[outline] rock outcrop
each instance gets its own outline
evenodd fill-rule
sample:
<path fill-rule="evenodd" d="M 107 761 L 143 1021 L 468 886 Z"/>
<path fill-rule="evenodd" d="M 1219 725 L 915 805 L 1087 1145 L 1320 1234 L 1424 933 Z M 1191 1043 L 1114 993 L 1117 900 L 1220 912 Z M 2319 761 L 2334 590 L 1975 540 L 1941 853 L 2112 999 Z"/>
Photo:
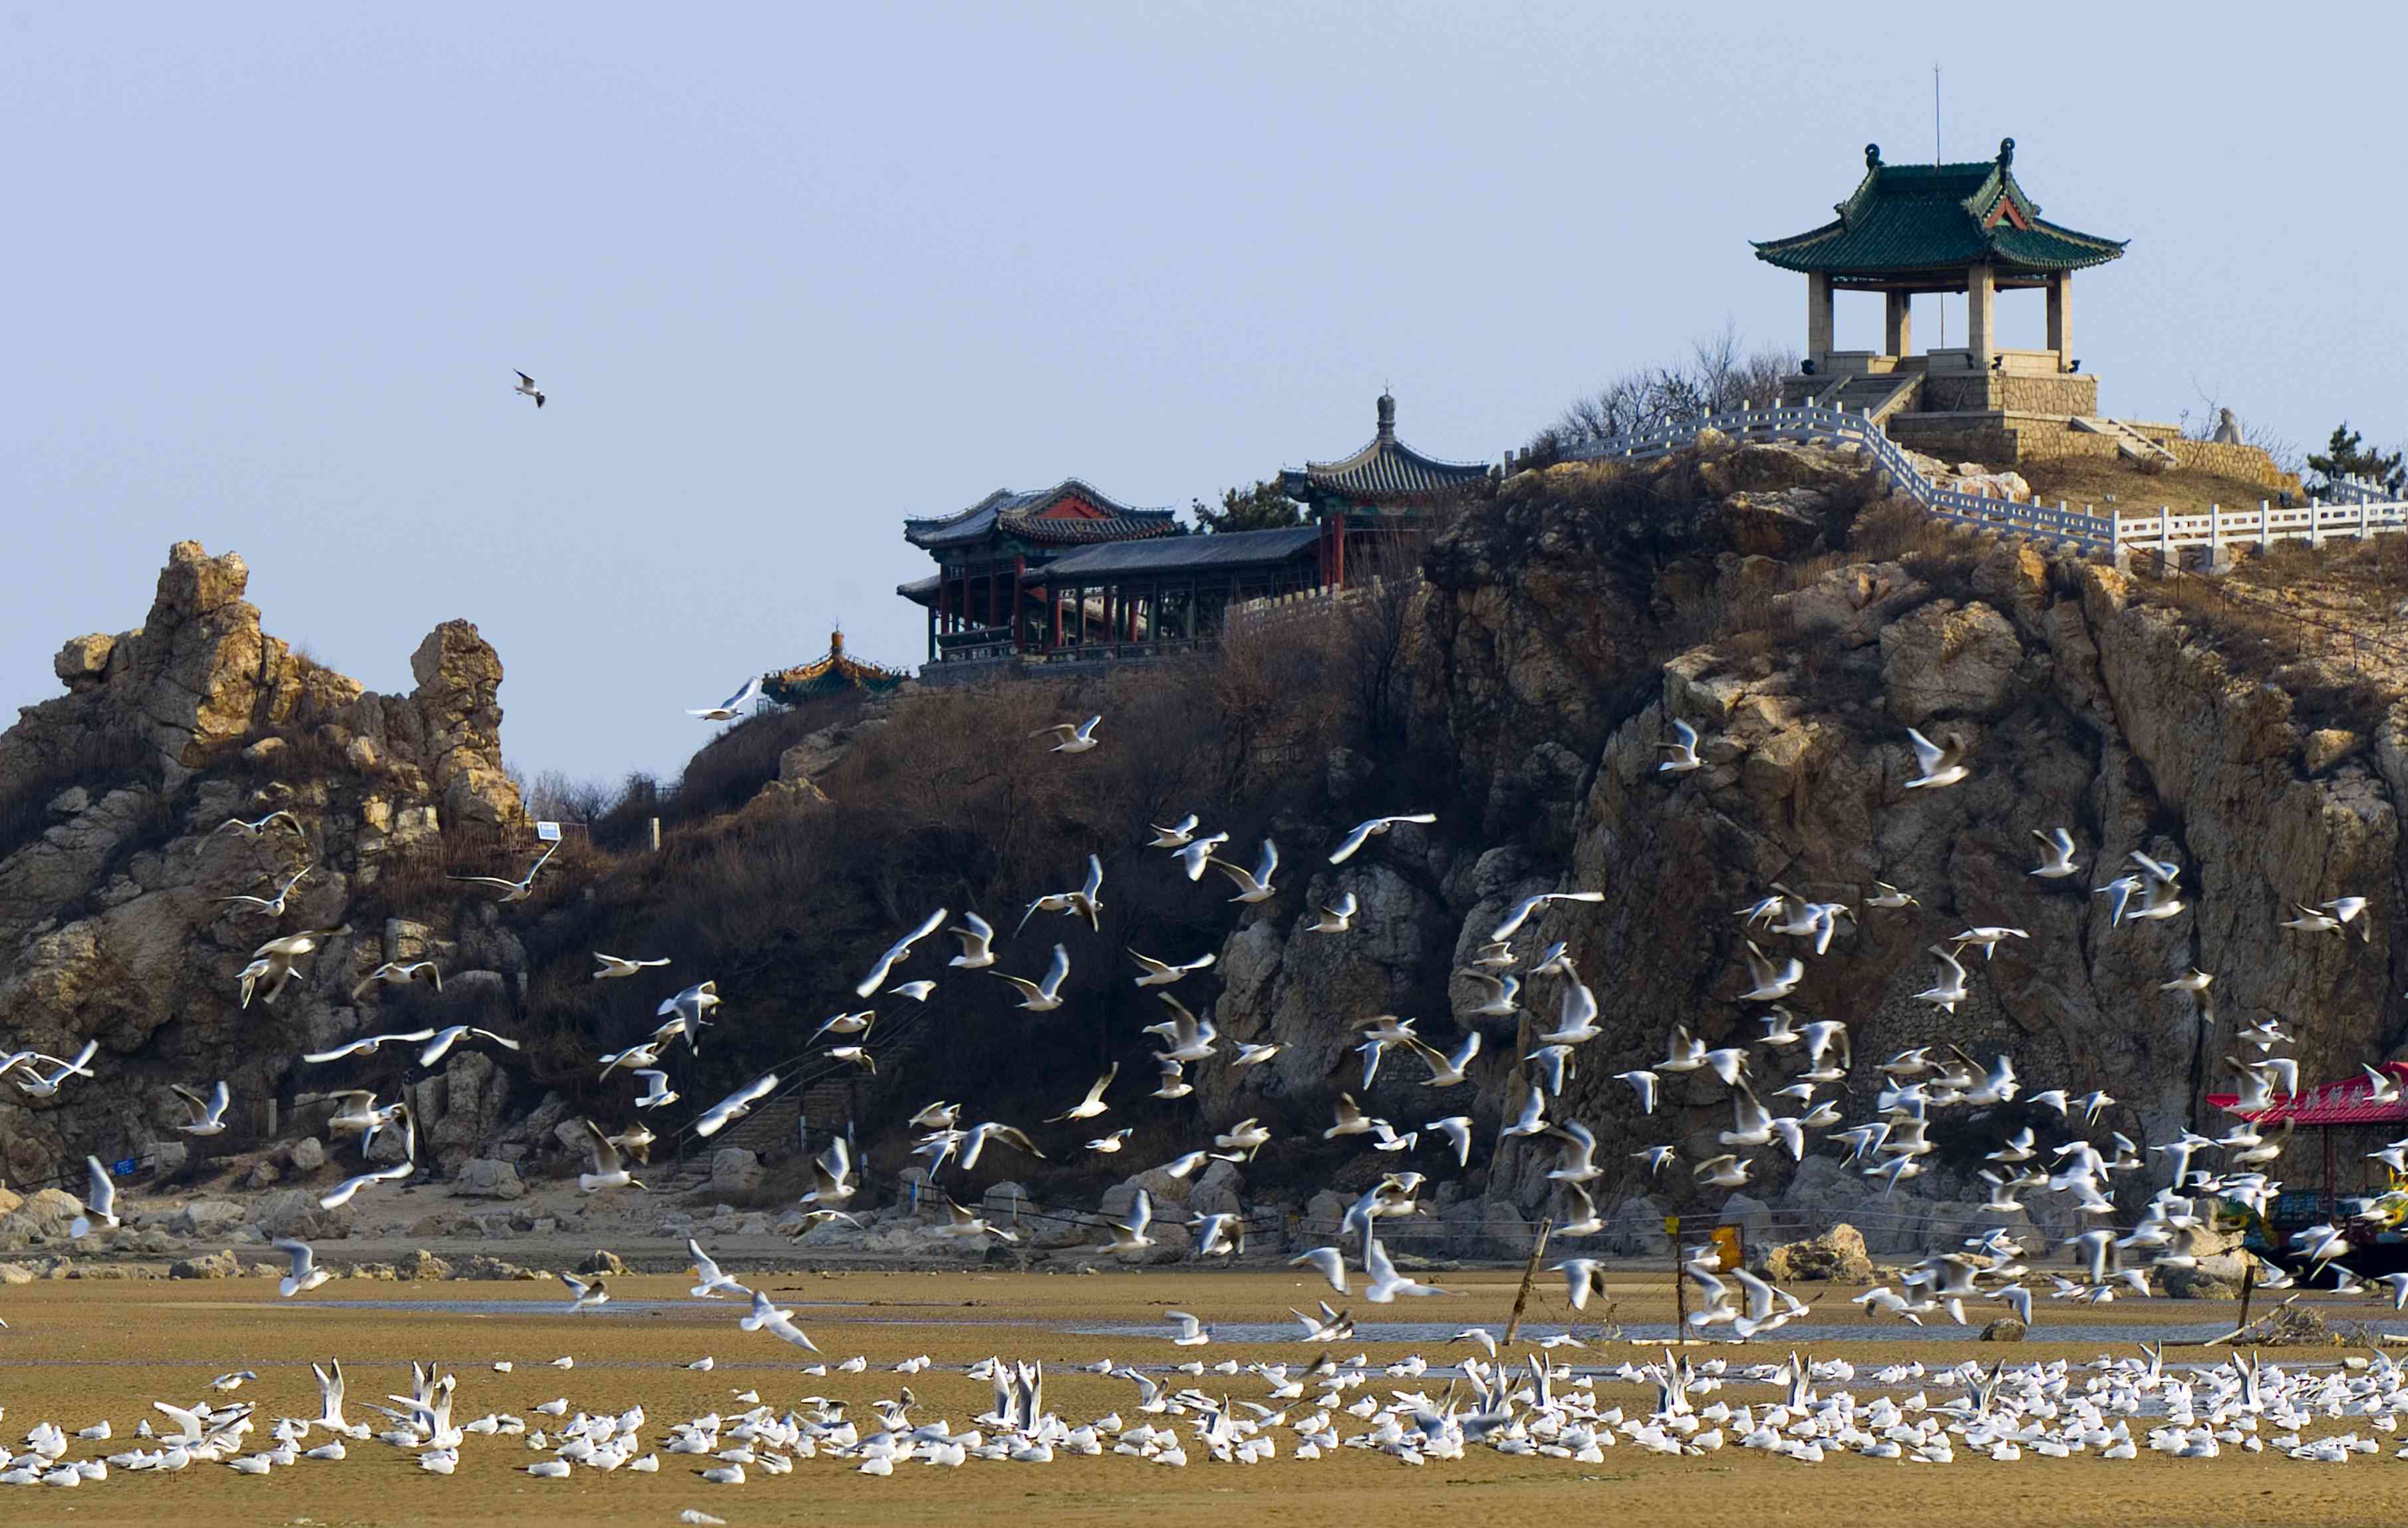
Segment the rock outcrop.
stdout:
<path fill-rule="evenodd" d="M 46 1099 L 0 1092 L 0 1170 L 18 1182 L 64 1180 L 86 1156 L 139 1156 L 147 1141 L 184 1144 L 172 1128 L 190 1117 L 167 1085 L 226 1078 L 236 1096 L 236 1139 L 257 1135 L 276 1099 L 289 1120 L 298 1087 L 340 1081 L 294 1077 L 294 1055 L 356 1033 L 390 997 L 351 998 L 351 986 L 394 950 L 377 908 L 379 881 L 402 865 L 438 884 L 445 844 L 501 847 L 524 816 L 498 750 L 500 661 L 466 621 L 439 625 L 412 658 L 417 688 L 407 696 L 375 694 L 263 632 L 241 557 L 174 546 L 150 610 L 137 629 L 68 641 L 54 664 L 66 694 L 26 708 L 0 742 L 0 1013 L 14 1045 L 68 1057 L 88 1038 L 102 1048 L 97 1075 Z M 235 975 L 264 940 L 305 927 L 345 929 L 299 963 L 291 986 L 243 1009 Z M 221 900 L 240 893 L 267 894 L 306 865 L 280 921 Z M 477 1089 L 474 1135 L 491 1135 L 500 1108 L 491 1085 Z M 256 835 L 221 825 L 287 812 Z M 437 1141 L 464 1158 L 475 1143 L 453 1131 Z"/>
<path fill-rule="evenodd" d="M 1419 1062 L 1394 1060 L 1364 1087 L 1348 1018 L 1412 1012 L 1441 1050 L 1473 1028 L 1486 1040 L 1469 1090 L 1445 1096 L 1475 1120 L 1470 1185 L 1503 1224 L 1564 1213 L 1548 1136 L 1485 1145 L 1521 1103 L 1524 1054 L 1553 1021 L 1559 983 L 1526 978 L 1514 1016 L 1485 1018 L 1462 970 L 1511 899 L 1542 889 L 1601 888 L 1605 902 L 1555 906 L 1521 933 L 1528 948 L 1568 939 L 1603 1009 L 1548 1117 L 1581 1119 L 1598 1134 L 1596 1199 L 1610 1250 L 1657 1253 L 1656 1218 L 1718 1208 L 1727 1193 L 1633 1162 L 1640 1148 L 1671 1142 L 1688 1164 L 1723 1151 L 1731 1095 L 1709 1071 L 1669 1075 L 1652 1118 L 1614 1074 L 1658 1061 L 1676 1018 L 1710 1046 L 1750 1046 L 1763 1096 L 1800 1068 L 1792 1052 L 1754 1050 L 1761 1006 L 1743 1004 L 1741 908 L 1775 882 L 1853 909 L 1787 1006 L 1799 1017 L 1848 1020 L 1857 1063 L 1836 1103 L 1850 1121 L 1872 1118 L 1873 1058 L 1944 1036 L 1982 1064 L 2008 1054 L 2028 1086 L 2105 1091 L 2114 1101 L 2096 1123 L 2147 1143 L 2215 1123 L 2205 1095 L 2230 1081 L 2219 1059 L 2233 1025 L 2280 1016 L 2295 1032 L 2302 1078 L 2342 1078 L 2402 1045 L 2395 893 L 2408 868 L 2398 813 L 2408 773 L 2396 704 L 2408 677 L 2340 653 L 2269 664 L 2162 586 L 2026 543 L 1943 532 L 1883 496 L 1857 459 L 1819 450 L 1722 445 L 1644 467 L 1581 464 L 1518 476 L 1431 545 L 1407 644 L 1414 747 L 1465 807 L 1436 831 L 1391 835 L 1336 872 L 1314 866 L 1303 899 L 1320 907 L 1351 890 L 1366 913 L 1347 939 L 1297 933 L 1302 920 L 1253 916 L 1220 949 L 1224 1035 L 1287 1047 L 1240 1084 L 1207 1072 L 1211 1120 L 1353 1091 L 1367 1112 L 1402 1121 L 1427 1118 Z M 2028 1116 L 2021 1107 L 1935 1112 L 1926 1171 L 1890 1195 L 1821 1154 L 1758 1153 L 1748 1213 L 1813 1231 L 1857 1216 L 1882 1254 L 1955 1244 L 1993 1225 L 2035 1239 L 2077 1230 L 2058 1195 L 2031 1195 L 2025 1216 L 1988 1215 L 1972 1168 Z M 2134 850 L 2182 863 L 2186 908 L 2171 920 L 2118 925 L 2093 888 L 2120 873 Z M 1936 969 L 1927 947 L 1974 922 L 2028 930 L 1976 966 L 1971 997 L 1948 1017 L 1914 999 Z M 2377 899 L 2368 942 L 2280 929 L 2283 908 L 2352 893 Z M 1953 789 L 1914 792 L 1906 727 L 1963 740 L 1972 775 Z M 2035 829 L 2071 828 L 2084 873 L 2063 883 L 2033 878 Z M 1658 772 L 1674 718 L 1698 731 L 1701 769 Z M 2194 965 L 2216 973 L 2214 1028 L 2168 979 Z M 1321 818 L 1398 809 L 1350 798 L 1335 765 Z M 1891 912 L 1864 905 L 1878 880 L 1909 889 L 1918 905 Z M 1359 1192 L 1385 1164 L 1344 1163 L 1336 1190 Z M 2364 619 L 2396 634 L 2387 607 Z"/>

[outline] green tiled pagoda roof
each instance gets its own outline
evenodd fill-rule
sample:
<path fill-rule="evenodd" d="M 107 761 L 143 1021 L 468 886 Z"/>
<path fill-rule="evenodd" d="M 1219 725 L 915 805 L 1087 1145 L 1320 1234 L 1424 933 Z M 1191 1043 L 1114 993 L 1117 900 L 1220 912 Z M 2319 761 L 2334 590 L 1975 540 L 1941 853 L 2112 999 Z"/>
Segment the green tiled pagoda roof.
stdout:
<path fill-rule="evenodd" d="M 1995 161 L 1931 165 L 1882 164 L 1875 146 L 1867 146 L 1867 174 L 1850 197 L 1836 207 L 1837 220 L 1797 236 L 1755 243 L 1758 258 L 1786 269 L 1863 278 L 1959 267 L 1985 260 L 1999 266 L 2039 272 L 2074 270 L 2118 258 L 2126 244 L 2047 222 L 2012 176 L 2013 139 L 2007 139 Z"/>

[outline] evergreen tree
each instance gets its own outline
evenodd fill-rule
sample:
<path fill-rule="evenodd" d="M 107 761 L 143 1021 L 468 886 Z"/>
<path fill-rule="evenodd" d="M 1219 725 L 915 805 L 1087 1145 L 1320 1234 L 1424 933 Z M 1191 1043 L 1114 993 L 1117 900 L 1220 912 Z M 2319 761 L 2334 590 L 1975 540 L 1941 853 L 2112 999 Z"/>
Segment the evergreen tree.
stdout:
<path fill-rule="evenodd" d="M 1215 510 L 1199 499 L 1193 502 L 1191 511 L 1199 525 L 1207 534 L 1287 528 L 1303 524 L 1303 507 L 1286 495 L 1277 479 L 1258 482 L 1248 489 L 1229 488 L 1223 493 L 1221 508 Z"/>
<path fill-rule="evenodd" d="M 2308 467 L 2324 478 L 2319 491 L 2329 493 L 2334 481 L 2350 478 L 2377 486 L 2387 497 L 2399 497 L 2408 486 L 2408 468 L 2403 467 L 2403 451 L 2396 450 L 2387 453 L 2364 448 L 2359 433 L 2350 430 L 2345 421 L 2333 431 L 2325 454 L 2311 454 L 2307 459 Z"/>

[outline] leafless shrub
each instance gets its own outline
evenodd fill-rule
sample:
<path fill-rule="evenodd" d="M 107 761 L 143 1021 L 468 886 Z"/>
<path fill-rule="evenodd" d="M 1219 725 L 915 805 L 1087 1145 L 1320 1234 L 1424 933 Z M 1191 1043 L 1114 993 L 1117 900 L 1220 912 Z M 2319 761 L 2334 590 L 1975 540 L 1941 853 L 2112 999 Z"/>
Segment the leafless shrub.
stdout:
<path fill-rule="evenodd" d="M 1687 421 L 1753 402 L 1777 401 L 1783 378 L 1798 371 L 1798 352 L 1783 348 L 1744 349 L 1734 323 L 1727 322 L 1722 330 L 1692 340 L 1689 357 L 1676 363 L 1625 371 L 1593 393 L 1574 401 L 1552 426 L 1533 438 L 1532 449 L 1547 457 L 1650 428 Z"/>

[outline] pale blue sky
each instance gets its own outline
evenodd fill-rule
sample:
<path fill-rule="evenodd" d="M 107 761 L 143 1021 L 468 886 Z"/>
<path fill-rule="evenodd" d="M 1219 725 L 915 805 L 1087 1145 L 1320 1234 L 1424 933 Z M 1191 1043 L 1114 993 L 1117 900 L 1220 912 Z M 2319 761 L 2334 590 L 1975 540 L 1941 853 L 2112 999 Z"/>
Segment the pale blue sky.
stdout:
<path fill-rule="evenodd" d="M 2203 387 L 2307 444 L 2345 413 L 2381 441 L 2408 437 L 2398 107 L 2408 32 L 2396 7 L 2001 7 L 1268 5 L 1031 7 L 106 6 L 0 0 L 0 128 L 12 147 L 0 475 L 15 577 L 0 616 L 0 702 L 41 699 L 62 638 L 137 621 L 169 541 L 243 552 L 270 629 L 376 688 L 408 688 L 407 655 L 438 620 L 474 619 L 503 654 L 509 756 L 583 777 L 676 767 L 708 730 L 684 716 L 754 671 L 816 656 L 838 618 L 861 654 L 916 663 L 921 617 L 890 591 L 927 569 L 897 521 L 1075 473 L 1137 504 L 1175 504 L 1362 443 L 1381 383 L 1395 387 L 1404 437 L 1436 455 L 1481 459 L 1522 442 L 1576 393 L 1730 320 L 1754 339 L 1800 339 L 1801 280 L 1755 262 L 1745 242 L 1808 228 L 1855 184 L 1869 139 L 1900 161 L 1932 152 L 1931 64 L 1943 64 L 1947 156 L 1983 158 L 2014 135 L 2017 173 L 2053 219 L 2133 242 L 2127 258 L 2074 283 L 2075 344 L 2116 415 L 2172 420 Z M 2001 300 L 2006 342 L 2037 343 L 2039 297 Z M 1878 305 L 1842 301 L 1841 343 L 1870 343 Z M 518 365 L 552 393 L 540 416 L 509 390 Z"/>

